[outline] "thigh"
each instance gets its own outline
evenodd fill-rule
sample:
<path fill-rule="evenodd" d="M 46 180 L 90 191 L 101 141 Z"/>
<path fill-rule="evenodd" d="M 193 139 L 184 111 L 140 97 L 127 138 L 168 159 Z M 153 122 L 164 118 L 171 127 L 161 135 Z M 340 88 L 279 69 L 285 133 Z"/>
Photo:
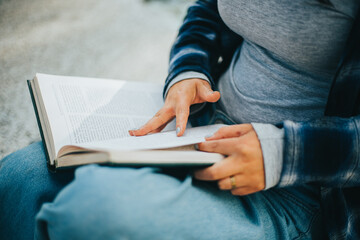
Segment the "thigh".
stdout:
<path fill-rule="evenodd" d="M 6 157 L 0 161 L 0 239 L 32 239 L 34 234 L 35 216 L 44 202 L 51 202 L 63 186 L 70 182 L 74 174 L 70 172 L 66 173 L 53 174 L 48 172 L 46 162 L 45 155 L 42 143 L 38 142 L 33 144 Z"/>
<path fill-rule="evenodd" d="M 104 167 L 93 165 L 80 168 L 76 171 L 75 180 L 60 192 L 53 203 L 44 204 L 37 217 L 37 238 L 42 239 L 49 237 L 53 239 L 240 239 L 293 239 L 300 236 L 305 236 L 319 208 L 286 199 L 274 191 L 269 191 L 242 197 L 236 197 L 225 191 L 220 191 L 214 184 L 192 180 L 190 175 L 179 178 L 166 174 L 155 168 L 143 168 L 137 169 Z M 298 228 L 297 222 L 301 223 L 302 228 Z"/>

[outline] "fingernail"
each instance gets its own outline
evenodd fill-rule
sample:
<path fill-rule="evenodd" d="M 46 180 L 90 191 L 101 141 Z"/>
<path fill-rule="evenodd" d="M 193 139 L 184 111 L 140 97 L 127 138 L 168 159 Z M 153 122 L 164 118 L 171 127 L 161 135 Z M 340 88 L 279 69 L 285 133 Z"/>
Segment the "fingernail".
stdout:
<path fill-rule="evenodd" d="M 194 146 L 196 150 L 199 150 L 199 148 L 198 144 L 195 144 Z"/>
<path fill-rule="evenodd" d="M 135 135 L 134 131 L 137 131 L 139 129 L 134 129 L 132 130 L 130 130 L 128 131 L 131 136 L 135 136 Z"/>
<path fill-rule="evenodd" d="M 205 136 L 205 138 L 209 138 L 213 136 L 213 134 L 209 134 Z"/>
<path fill-rule="evenodd" d="M 176 135 L 178 135 L 180 133 L 181 129 L 182 128 L 178 127 L 176 129 Z"/>

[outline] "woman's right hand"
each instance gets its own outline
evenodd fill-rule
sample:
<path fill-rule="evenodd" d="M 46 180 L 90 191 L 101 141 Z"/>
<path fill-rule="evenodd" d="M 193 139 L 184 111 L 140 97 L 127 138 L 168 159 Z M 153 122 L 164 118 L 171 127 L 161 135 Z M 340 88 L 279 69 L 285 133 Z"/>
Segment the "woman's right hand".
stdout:
<path fill-rule="evenodd" d="M 151 133 L 159 132 L 176 116 L 176 128 L 177 136 L 183 136 L 189 116 L 190 106 L 194 104 L 206 102 L 217 102 L 220 98 L 220 93 L 217 91 L 212 91 L 210 84 L 204 80 L 195 78 L 193 79 L 189 79 L 183 80 L 173 85 L 169 90 L 163 107 L 142 127 L 136 130 L 129 130 L 129 134 L 132 136 L 142 136 Z"/>

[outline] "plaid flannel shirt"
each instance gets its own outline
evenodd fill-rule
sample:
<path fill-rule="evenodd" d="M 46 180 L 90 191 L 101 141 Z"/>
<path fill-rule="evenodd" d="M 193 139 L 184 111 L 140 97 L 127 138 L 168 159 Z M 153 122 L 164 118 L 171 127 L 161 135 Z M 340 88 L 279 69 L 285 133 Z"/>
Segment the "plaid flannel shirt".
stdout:
<path fill-rule="evenodd" d="M 329 239 L 360 239 L 360 166 L 359 159 L 360 151 L 360 90 L 360 38 L 359 15 L 354 24 L 351 40 L 340 64 L 329 96 L 327 108 L 323 118 L 304 122 L 286 121 L 278 125 L 285 129 L 285 145 L 283 165 L 280 181 L 276 187 L 298 186 L 307 183 L 318 184 L 321 188 L 321 202 L 326 226 Z M 166 80 L 164 89 L 166 89 L 171 80 L 179 74 L 186 71 L 195 71 L 205 74 L 209 79 L 213 87 L 221 73 L 228 67 L 234 52 L 241 42 L 243 38 L 230 30 L 223 22 L 218 12 L 216 0 L 200 0 L 189 8 L 176 40 L 171 50 L 170 59 L 169 74 Z"/>

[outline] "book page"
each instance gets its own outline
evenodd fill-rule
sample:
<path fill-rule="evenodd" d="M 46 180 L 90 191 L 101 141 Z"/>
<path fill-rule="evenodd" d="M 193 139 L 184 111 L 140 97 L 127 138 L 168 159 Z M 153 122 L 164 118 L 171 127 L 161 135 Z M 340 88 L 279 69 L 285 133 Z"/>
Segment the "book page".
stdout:
<path fill-rule="evenodd" d="M 205 141 L 205 137 L 214 133 L 220 128 L 226 125 L 222 124 L 217 124 L 213 125 L 205 126 L 200 127 L 190 128 L 186 130 L 183 136 L 177 137 L 175 131 L 168 131 L 137 137 L 133 136 L 115 139 L 99 142 L 95 142 L 84 144 L 80 144 L 76 146 L 90 149 L 111 151 L 132 150 L 142 150 L 159 149 L 163 149 L 189 145 L 199 143 Z"/>
<path fill-rule="evenodd" d="M 163 105 L 162 92 L 162 84 L 131 82 L 117 80 L 71 77 L 37 74 L 36 76 L 42 96 L 49 121 L 54 141 L 55 151 L 58 152 L 62 146 L 69 145 L 78 145 L 87 144 L 95 142 L 104 142 L 114 139 L 118 139 L 129 138 L 128 130 L 138 128 L 147 122 Z M 175 130 L 175 122 L 168 125 L 164 131 Z"/>

